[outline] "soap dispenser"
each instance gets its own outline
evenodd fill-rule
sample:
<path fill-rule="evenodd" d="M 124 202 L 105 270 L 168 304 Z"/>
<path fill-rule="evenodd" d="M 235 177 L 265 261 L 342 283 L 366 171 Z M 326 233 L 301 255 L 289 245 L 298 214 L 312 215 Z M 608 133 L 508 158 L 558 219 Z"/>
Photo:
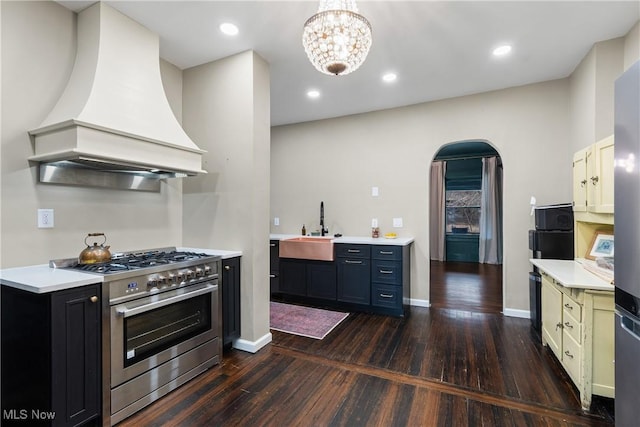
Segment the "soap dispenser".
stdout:
<path fill-rule="evenodd" d="M 304 224 L 303 223 L 302 230 L 302 236 L 306 236 L 306 228 Z"/>

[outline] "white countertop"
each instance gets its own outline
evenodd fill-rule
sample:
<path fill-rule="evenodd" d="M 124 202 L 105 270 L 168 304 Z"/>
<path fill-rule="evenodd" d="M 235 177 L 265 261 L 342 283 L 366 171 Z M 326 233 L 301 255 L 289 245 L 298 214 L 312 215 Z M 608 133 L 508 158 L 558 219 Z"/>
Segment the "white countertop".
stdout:
<path fill-rule="evenodd" d="M 562 285 L 568 288 L 576 288 L 613 291 L 615 289 L 613 285 L 588 271 L 578 262 L 573 260 L 537 259 L 529 259 L 532 264 L 549 275 Z"/>
<path fill-rule="evenodd" d="M 178 247 L 177 250 L 180 251 L 186 251 L 191 252 L 204 253 L 210 255 L 221 256 L 222 259 L 227 259 L 242 256 L 242 251 L 221 250 L 213 249 L 194 248 L 184 247 Z"/>
<path fill-rule="evenodd" d="M 103 282 L 104 276 L 76 271 L 74 270 L 50 268 L 47 264 L 31 266 L 12 268 L 0 270 L 0 282 L 4 285 L 35 293 L 45 293 L 78 287 Z"/>
<path fill-rule="evenodd" d="M 0 270 L 0 282 L 4 285 L 39 294 L 68 289 L 103 282 L 106 276 L 59 268 L 50 268 L 47 263 L 42 265 L 38 265 L 5 269 Z M 223 250 L 179 247 L 177 250 L 204 253 L 211 255 L 217 255 L 225 259 L 237 257 L 242 255 L 242 251 L 233 251 Z"/>
<path fill-rule="evenodd" d="M 327 239 L 331 239 L 335 243 L 363 244 L 376 245 L 385 245 L 406 246 L 410 244 L 414 241 L 414 237 L 398 237 L 393 239 L 389 239 L 382 237 L 378 238 L 354 236 L 346 236 L 338 237 L 325 236 Z M 270 234 L 270 240 L 283 240 L 297 237 L 301 237 L 301 235 L 285 234 Z"/>

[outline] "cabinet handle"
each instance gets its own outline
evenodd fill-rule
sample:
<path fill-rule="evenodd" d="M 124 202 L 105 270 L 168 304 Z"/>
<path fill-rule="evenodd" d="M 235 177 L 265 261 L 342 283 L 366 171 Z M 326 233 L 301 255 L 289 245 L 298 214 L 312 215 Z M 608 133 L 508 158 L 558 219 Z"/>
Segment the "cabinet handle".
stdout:
<path fill-rule="evenodd" d="M 94 303 L 98 302 L 98 297 L 96 296 L 91 296 L 90 298 L 90 302 Z"/>
<path fill-rule="evenodd" d="M 277 245 L 274 243 L 270 243 L 270 247 L 274 247 Z"/>
<path fill-rule="evenodd" d="M 224 270 L 230 270 L 230 266 L 228 265 L 227 264 L 224 268 L 226 269 Z"/>
<path fill-rule="evenodd" d="M 558 328 L 563 329 L 563 324 L 560 322 L 556 324 L 556 330 L 557 332 Z"/>
<path fill-rule="evenodd" d="M 344 263 L 353 264 L 361 264 L 364 262 L 360 260 L 359 261 L 349 260 L 348 259 L 344 261 L 346 262 Z"/>
<path fill-rule="evenodd" d="M 596 185 L 599 180 L 599 177 L 598 176 L 594 176 L 590 178 L 592 182 L 593 185 Z"/>
<path fill-rule="evenodd" d="M 571 354 L 570 354 L 568 350 L 564 352 L 565 355 L 572 359 L 575 357 Z"/>
<path fill-rule="evenodd" d="M 269 277 L 271 278 L 273 278 L 278 277 L 274 274 L 270 274 Z"/>
<path fill-rule="evenodd" d="M 384 255 L 393 255 L 393 251 L 379 251 L 379 254 Z"/>
<path fill-rule="evenodd" d="M 573 329 L 573 324 L 572 326 L 569 322 L 565 322 L 564 325 L 565 326 L 568 328 Z"/>
<path fill-rule="evenodd" d="M 587 180 L 585 179 L 581 181 L 580 182 L 581 187 L 583 187 L 587 184 Z"/>
<path fill-rule="evenodd" d="M 357 249 L 348 249 L 347 252 L 350 253 L 360 253 L 361 251 Z"/>
<path fill-rule="evenodd" d="M 390 299 L 388 298 L 393 298 L 393 295 L 387 294 L 379 294 L 380 297 Z"/>
<path fill-rule="evenodd" d="M 393 274 L 393 271 L 391 270 L 380 270 L 378 271 L 382 274 Z"/>
<path fill-rule="evenodd" d="M 563 306 L 570 310 L 573 310 L 573 307 L 568 303 L 567 303 Z"/>

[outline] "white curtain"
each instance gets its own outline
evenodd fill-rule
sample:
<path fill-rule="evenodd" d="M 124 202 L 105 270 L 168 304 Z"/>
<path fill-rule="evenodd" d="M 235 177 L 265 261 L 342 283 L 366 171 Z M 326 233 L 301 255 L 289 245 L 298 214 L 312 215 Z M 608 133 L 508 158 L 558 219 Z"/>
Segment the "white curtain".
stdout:
<path fill-rule="evenodd" d="M 502 169 L 497 157 L 485 157 L 482 162 L 482 182 L 481 186 L 482 192 L 480 223 L 479 250 L 479 263 L 502 264 Z"/>
<path fill-rule="evenodd" d="M 433 161 L 431 169 L 430 202 L 430 260 L 443 261 L 445 260 L 445 200 L 445 183 L 446 161 Z"/>

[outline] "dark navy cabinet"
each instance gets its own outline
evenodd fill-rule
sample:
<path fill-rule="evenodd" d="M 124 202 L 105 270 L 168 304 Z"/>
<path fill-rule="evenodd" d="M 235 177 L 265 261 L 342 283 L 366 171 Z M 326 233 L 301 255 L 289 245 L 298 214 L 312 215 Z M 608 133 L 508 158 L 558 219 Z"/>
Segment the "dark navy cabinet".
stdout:
<path fill-rule="evenodd" d="M 370 284 L 371 280 L 370 259 L 370 255 L 371 249 L 369 245 L 349 244 L 336 244 L 335 248 L 337 268 L 337 300 L 342 302 L 365 305 L 370 305 L 371 301 L 370 296 Z"/>
<path fill-rule="evenodd" d="M 370 312 L 398 316 L 407 316 L 409 312 L 410 290 L 410 246 L 369 244 L 334 243 L 335 261 L 318 261 L 284 258 L 279 258 L 279 285 L 278 292 L 272 292 L 275 296 L 294 301 L 346 310 Z"/>
<path fill-rule="evenodd" d="M 314 262 L 310 261 L 307 265 L 307 296 L 315 298 L 330 300 L 336 300 L 336 268 L 334 262 L 321 262 L 323 261 Z"/>
<path fill-rule="evenodd" d="M 334 263 L 329 261 L 318 261 L 280 258 L 280 277 L 279 292 L 283 294 L 331 300 L 336 300 L 336 268 Z"/>
<path fill-rule="evenodd" d="M 375 245 L 372 250 L 371 287 L 372 300 L 371 302 L 372 306 L 389 311 L 389 314 L 402 315 L 407 311 L 410 296 L 409 267 L 409 255 L 408 246 Z"/>
<path fill-rule="evenodd" d="M 240 338 L 240 319 L 241 315 L 240 308 L 241 307 L 240 300 L 240 257 L 235 257 L 222 260 L 222 306 L 223 310 L 222 314 L 223 324 L 223 347 L 230 348 L 234 340 Z"/>
<path fill-rule="evenodd" d="M 98 284 L 43 294 L 32 293 L 2 285 L 2 402 L 3 426 L 18 425 L 44 425 L 57 426 L 100 425 L 101 397 L 100 306 L 101 286 Z"/>
<path fill-rule="evenodd" d="M 270 290 L 271 294 L 279 292 L 279 240 L 270 240 Z"/>
<path fill-rule="evenodd" d="M 307 278 L 306 267 L 308 261 L 295 259 L 281 258 L 280 261 L 280 276 L 279 291 L 284 294 L 290 295 L 303 296 L 307 296 L 306 276 Z"/>

